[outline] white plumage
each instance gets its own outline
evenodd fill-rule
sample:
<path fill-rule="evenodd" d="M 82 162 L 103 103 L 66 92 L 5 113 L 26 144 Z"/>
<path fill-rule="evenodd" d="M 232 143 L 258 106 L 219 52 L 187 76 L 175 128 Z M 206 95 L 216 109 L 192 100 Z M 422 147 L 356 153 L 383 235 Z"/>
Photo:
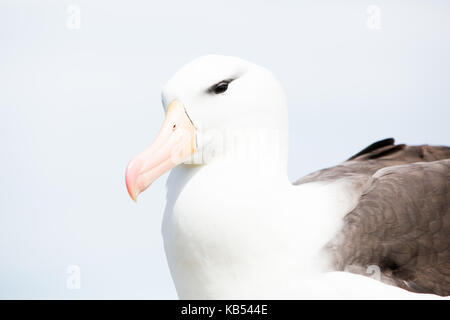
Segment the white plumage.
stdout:
<path fill-rule="evenodd" d="M 174 101 L 181 101 L 186 113 L 196 129 L 196 153 L 179 165 L 175 161 L 167 183 L 167 201 L 162 229 L 166 254 L 179 297 L 185 299 L 231 299 L 286 298 L 291 299 L 334 298 L 434 298 L 434 295 L 419 295 L 360 275 L 331 271 L 326 257 L 321 254 L 321 249 L 342 227 L 342 218 L 356 206 L 363 190 L 364 182 L 345 179 L 332 182 L 313 182 L 295 186 L 287 178 L 288 132 L 286 100 L 281 86 L 268 70 L 237 58 L 221 56 L 204 56 L 190 63 L 177 72 L 164 88 L 162 96 L 165 109 Z M 156 178 L 150 173 L 151 178 L 140 180 L 138 193 L 129 188 L 133 198 Z M 220 93 L 212 92 L 211 85 L 227 80 L 228 90 Z M 140 169 L 140 175 L 150 169 Z"/>

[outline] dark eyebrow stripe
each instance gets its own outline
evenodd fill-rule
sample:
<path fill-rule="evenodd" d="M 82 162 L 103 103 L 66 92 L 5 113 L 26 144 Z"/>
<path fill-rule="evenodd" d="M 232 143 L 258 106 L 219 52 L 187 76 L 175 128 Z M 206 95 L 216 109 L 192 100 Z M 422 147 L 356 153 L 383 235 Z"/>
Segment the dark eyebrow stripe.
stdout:
<path fill-rule="evenodd" d="M 207 90 L 208 93 L 213 93 L 216 88 L 219 84 L 226 83 L 228 84 L 237 79 L 237 77 L 233 77 L 235 78 L 230 78 L 222 80 L 213 85 L 209 88 Z"/>

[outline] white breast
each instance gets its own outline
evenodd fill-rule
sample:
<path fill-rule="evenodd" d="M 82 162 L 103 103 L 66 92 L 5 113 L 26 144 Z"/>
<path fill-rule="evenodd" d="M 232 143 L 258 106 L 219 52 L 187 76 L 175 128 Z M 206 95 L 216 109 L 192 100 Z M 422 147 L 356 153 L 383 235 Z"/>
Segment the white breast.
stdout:
<path fill-rule="evenodd" d="M 241 297 L 252 297 L 264 295 L 282 297 L 298 295 L 300 286 L 292 287 L 292 283 L 306 279 L 321 271 L 320 249 L 339 228 L 339 219 L 353 206 L 354 199 L 343 198 L 344 192 L 339 192 L 343 187 L 338 184 L 333 185 L 313 184 L 298 186 L 293 186 L 280 174 L 265 175 L 260 171 L 241 166 L 237 168 L 225 163 L 217 163 L 195 168 L 184 166 L 173 169 L 168 181 L 168 199 L 163 224 L 163 233 L 165 248 L 172 275 L 180 298 L 231 298 L 238 292 Z"/>

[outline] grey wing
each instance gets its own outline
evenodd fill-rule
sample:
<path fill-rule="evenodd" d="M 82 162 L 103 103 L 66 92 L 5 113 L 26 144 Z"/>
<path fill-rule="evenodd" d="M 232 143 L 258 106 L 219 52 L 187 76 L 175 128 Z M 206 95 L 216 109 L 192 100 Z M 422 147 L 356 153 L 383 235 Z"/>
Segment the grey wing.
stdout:
<path fill-rule="evenodd" d="M 351 178 L 372 177 L 370 184 L 362 194 L 356 207 L 344 217 L 344 223 L 342 228 L 324 249 L 331 259 L 332 267 L 336 270 L 343 270 L 365 274 L 368 266 L 374 265 L 380 268 L 382 280 L 414 292 L 425 292 L 443 295 L 450 295 L 450 224 L 449 199 L 450 195 L 449 184 L 450 160 L 441 160 L 450 158 L 450 148 L 442 146 L 418 146 L 394 145 L 394 139 L 385 139 L 372 144 L 346 161 L 337 166 L 319 171 L 306 176 L 294 184 L 299 184 L 316 181 L 332 181 Z"/>
<path fill-rule="evenodd" d="M 427 145 L 413 146 L 408 146 L 404 144 L 400 144 L 396 145 L 393 138 L 383 139 L 370 145 L 350 158 L 346 161 L 336 166 L 318 171 L 310 174 L 300 179 L 294 183 L 296 185 L 309 182 L 318 181 L 331 181 L 355 175 L 372 175 L 378 170 L 385 167 L 410 163 L 419 162 L 428 162 L 446 159 L 450 159 L 450 148 L 445 146 L 431 146 Z"/>
<path fill-rule="evenodd" d="M 393 284 L 413 292 L 432 293 L 445 296 L 450 294 L 450 212 L 449 208 L 450 194 L 450 159 L 427 163 L 423 162 L 385 168 L 380 170 L 375 174 L 371 185 L 361 197 L 355 209 L 345 216 L 342 229 L 328 244 L 324 249 L 330 255 L 333 267 L 337 270 L 345 270 L 365 274 L 368 266 L 378 266 L 384 279 Z"/>

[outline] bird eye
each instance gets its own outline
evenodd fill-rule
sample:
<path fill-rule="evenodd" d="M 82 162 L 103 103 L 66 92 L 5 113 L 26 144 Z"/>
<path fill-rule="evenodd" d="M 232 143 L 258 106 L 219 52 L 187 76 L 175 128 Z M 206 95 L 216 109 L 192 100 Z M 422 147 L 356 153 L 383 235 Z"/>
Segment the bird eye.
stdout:
<path fill-rule="evenodd" d="M 230 83 L 226 82 L 222 82 L 218 84 L 214 87 L 214 92 L 215 94 L 219 94 L 224 93 L 228 88 L 228 84 Z"/>
<path fill-rule="evenodd" d="M 225 79 L 211 86 L 211 87 L 207 89 L 207 93 L 212 94 L 221 94 L 227 91 L 229 84 L 237 78 L 227 78 L 229 79 Z"/>

